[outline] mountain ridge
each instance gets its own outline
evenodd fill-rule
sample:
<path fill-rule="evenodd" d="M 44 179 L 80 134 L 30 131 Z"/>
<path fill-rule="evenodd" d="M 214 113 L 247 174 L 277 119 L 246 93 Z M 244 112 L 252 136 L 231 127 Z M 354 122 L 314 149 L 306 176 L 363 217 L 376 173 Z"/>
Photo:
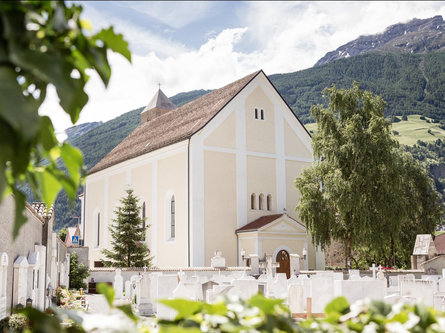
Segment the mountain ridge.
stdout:
<path fill-rule="evenodd" d="M 339 47 L 335 50 L 329 52 L 315 63 L 314 67 L 320 66 L 339 59 L 355 56 L 368 52 L 399 52 L 415 54 L 433 51 L 445 51 L 445 22 L 440 14 L 433 17 L 425 19 L 414 19 L 406 23 L 398 23 L 387 27 L 383 33 L 361 36 Z"/>

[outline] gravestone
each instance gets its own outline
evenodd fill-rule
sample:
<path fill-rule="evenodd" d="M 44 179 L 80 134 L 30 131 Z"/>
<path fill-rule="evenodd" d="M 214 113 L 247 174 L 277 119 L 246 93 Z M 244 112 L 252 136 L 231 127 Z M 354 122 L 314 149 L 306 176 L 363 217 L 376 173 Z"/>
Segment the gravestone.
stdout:
<path fill-rule="evenodd" d="M 207 290 L 206 298 L 206 302 L 209 303 L 213 303 L 216 299 L 217 301 L 218 297 L 223 296 L 229 293 L 234 287 L 235 286 L 222 284 L 218 285 L 214 285 L 212 290 Z"/>
<path fill-rule="evenodd" d="M 348 271 L 349 275 L 349 280 L 359 280 L 361 279 L 360 274 L 360 270 L 353 269 L 349 269 Z"/>
<path fill-rule="evenodd" d="M 439 282 L 441 278 L 441 275 L 422 275 L 421 278 L 422 280 L 433 281 L 434 283 L 434 290 L 435 292 L 439 292 Z"/>
<path fill-rule="evenodd" d="M 118 299 L 122 299 L 123 297 L 123 278 L 121 274 L 121 269 L 117 268 L 115 271 L 115 274 L 113 286 L 115 293 L 115 298 Z"/>
<path fill-rule="evenodd" d="M 9 261 L 8 256 L 6 252 L 0 252 L 0 320 L 6 317 L 6 306 L 7 300 L 6 302 L 7 281 L 7 275 L 8 263 Z"/>
<path fill-rule="evenodd" d="M 310 294 L 312 298 L 312 313 L 323 313 L 325 307 L 334 297 L 334 281 L 333 277 L 325 276 L 319 276 L 315 275 L 310 278 L 311 283 Z"/>
<path fill-rule="evenodd" d="M 225 259 L 226 258 L 222 257 L 222 252 L 220 251 L 216 251 L 215 254 L 215 256 L 211 258 L 211 267 L 216 268 L 225 268 L 226 266 Z"/>
<path fill-rule="evenodd" d="M 399 288 L 400 290 L 401 283 L 405 281 L 414 281 L 415 279 L 415 278 L 414 274 L 406 274 L 404 275 L 398 275 L 397 278 Z"/>
<path fill-rule="evenodd" d="M 152 300 L 150 293 L 150 287 L 151 283 L 149 275 L 145 268 L 140 281 L 140 301 L 138 306 L 139 314 L 142 316 L 154 316 Z"/>
<path fill-rule="evenodd" d="M 236 295 L 240 297 L 241 299 L 245 300 L 250 299 L 250 298 L 258 293 L 258 281 L 255 279 L 235 279 L 237 280 L 233 280 L 231 285 L 235 287 L 230 291 L 230 295 Z"/>
<path fill-rule="evenodd" d="M 445 294 L 435 294 L 433 299 L 434 307 L 437 310 L 444 312 L 445 310 Z"/>
<path fill-rule="evenodd" d="M 157 291 L 155 297 L 155 301 L 162 299 L 171 299 L 173 296 L 173 291 L 177 288 L 178 284 L 178 279 L 177 275 L 161 275 L 157 277 Z M 156 301 L 156 309 L 158 318 L 170 320 L 174 318 L 176 311 Z"/>
<path fill-rule="evenodd" d="M 131 301 L 131 283 L 128 279 L 126 282 L 125 280 L 125 297 L 126 299 L 130 299 Z"/>
<path fill-rule="evenodd" d="M 273 281 L 271 285 L 272 287 L 272 293 L 268 296 L 272 296 L 276 298 L 286 299 L 288 294 L 288 288 L 287 277 L 285 273 L 278 273 Z"/>
<path fill-rule="evenodd" d="M 207 294 L 208 290 L 212 290 L 215 285 L 217 285 L 219 284 L 211 280 L 201 284 L 202 290 L 202 294 L 204 299 L 202 300 L 207 300 Z"/>
<path fill-rule="evenodd" d="M 140 284 L 141 276 L 139 275 L 134 275 L 130 277 L 131 287 L 131 293 L 130 298 L 132 303 L 137 304 L 139 304 L 140 300 L 140 290 L 141 286 Z"/>
<path fill-rule="evenodd" d="M 348 301 L 351 304 L 359 300 L 366 298 L 373 300 L 383 300 L 386 295 L 386 281 L 376 280 L 370 278 L 365 280 L 349 280 L 335 281 L 336 287 L 336 296 L 344 296 Z"/>
<path fill-rule="evenodd" d="M 411 281 L 409 280 L 402 280 L 400 286 L 400 294 L 405 300 L 412 301 L 414 298 L 416 302 L 422 302 L 429 307 L 434 305 L 433 295 L 434 295 L 434 281 L 416 280 Z"/>
<path fill-rule="evenodd" d="M 292 284 L 289 286 L 288 293 L 288 302 L 289 308 L 292 314 L 297 313 L 302 313 L 304 312 L 304 308 L 305 300 L 304 295 L 303 286 L 298 284 Z"/>
<path fill-rule="evenodd" d="M 260 267 L 263 268 L 263 271 L 264 273 L 264 269 L 268 280 L 271 280 L 273 277 L 273 270 L 278 267 L 279 267 L 279 263 L 273 263 L 273 260 L 272 255 L 266 255 L 266 261 L 260 264 Z"/>

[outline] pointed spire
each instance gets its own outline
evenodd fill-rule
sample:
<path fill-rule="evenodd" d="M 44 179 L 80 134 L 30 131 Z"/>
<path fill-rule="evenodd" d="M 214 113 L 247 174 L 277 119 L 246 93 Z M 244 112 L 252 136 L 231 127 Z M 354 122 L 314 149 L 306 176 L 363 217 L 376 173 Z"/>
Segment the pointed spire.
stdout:
<path fill-rule="evenodd" d="M 164 94 L 160 88 L 160 82 L 158 90 L 148 104 L 144 109 L 141 114 L 141 123 L 151 120 L 167 112 L 176 108 L 175 104 Z"/>
<path fill-rule="evenodd" d="M 155 108 L 159 108 L 169 110 L 176 108 L 176 107 L 171 101 L 162 91 L 159 86 L 159 89 L 148 104 L 143 111 L 144 112 Z"/>

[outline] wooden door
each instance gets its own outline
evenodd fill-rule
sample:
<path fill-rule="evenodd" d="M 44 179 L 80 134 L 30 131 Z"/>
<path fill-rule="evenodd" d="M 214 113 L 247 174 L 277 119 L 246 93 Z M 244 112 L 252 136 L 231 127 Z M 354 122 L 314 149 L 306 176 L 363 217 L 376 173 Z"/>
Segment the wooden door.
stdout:
<path fill-rule="evenodd" d="M 277 268 L 276 272 L 279 273 L 286 273 L 287 278 L 289 279 L 290 277 L 290 260 L 289 253 L 285 250 L 280 250 L 276 257 L 276 262 L 279 263 L 280 266 Z"/>

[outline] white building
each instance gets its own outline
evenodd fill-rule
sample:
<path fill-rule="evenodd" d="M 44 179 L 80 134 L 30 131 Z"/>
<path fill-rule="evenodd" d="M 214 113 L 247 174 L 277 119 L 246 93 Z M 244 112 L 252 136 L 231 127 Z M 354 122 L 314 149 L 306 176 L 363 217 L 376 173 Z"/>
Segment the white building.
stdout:
<path fill-rule="evenodd" d="M 247 254 L 272 254 L 281 260 L 291 253 L 302 254 L 305 248 L 308 254 L 308 267 L 314 269 L 324 267 L 324 254 L 315 249 L 295 210 L 299 195 L 293 182 L 305 167 L 313 163 L 310 135 L 274 87 L 263 71 L 258 71 L 182 106 L 176 108 L 160 90 L 141 114 L 141 124 L 94 167 L 90 171 L 86 181 L 82 214 L 85 231 L 84 240 L 90 251 L 89 255 L 91 266 L 99 264 L 102 249 L 111 247 L 108 227 L 114 218 L 113 211 L 130 186 L 143 204 L 143 213 L 151 227 L 147 230 L 146 239 L 156 266 L 208 266 L 215 251 L 221 250 L 229 266 L 240 264 L 240 252 L 243 248 Z"/>
<path fill-rule="evenodd" d="M 15 210 L 13 196 L 8 196 L 0 205 L 0 255 L 0 319 L 10 315 L 13 308 L 20 304 L 24 306 L 27 301 L 32 301 L 32 305 L 42 311 L 51 305 L 51 299 L 57 286 L 62 285 L 69 286 L 69 256 L 64 245 L 53 231 L 54 216 L 52 207 L 47 213 L 45 205 L 41 203 L 27 204 L 24 213 L 27 219 L 26 225 L 22 226 L 15 241 L 12 236 Z"/>

